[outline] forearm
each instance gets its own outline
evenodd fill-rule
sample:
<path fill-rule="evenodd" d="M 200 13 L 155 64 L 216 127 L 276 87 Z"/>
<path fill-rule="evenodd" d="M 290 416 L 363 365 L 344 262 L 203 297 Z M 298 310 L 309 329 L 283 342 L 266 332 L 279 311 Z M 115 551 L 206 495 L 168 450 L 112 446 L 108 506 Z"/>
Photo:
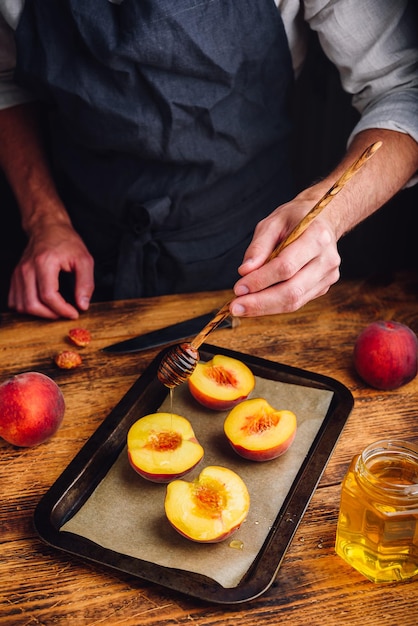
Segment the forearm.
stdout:
<path fill-rule="evenodd" d="M 335 234 L 337 240 L 377 210 L 398 192 L 414 176 L 418 168 L 418 144 L 407 134 L 380 129 L 371 129 L 360 133 L 355 137 L 346 154 L 337 167 L 325 178 L 304 191 L 298 197 L 302 199 L 309 199 L 314 204 L 332 185 L 349 165 L 354 162 L 367 146 L 377 141 L 382 141 L 382 146 L 355 176 L 350 181 L 324 211 L 333 226 Z"/>
<path fill-rule="evenodd" d="M 71 224 L 70 219 L 59 197 L 51 174 L 38 125 L 36 109 L 33 104 L 24 104 L 0 110 L 0 166 L 4 172 L 16 197 L 22 216 L 22 226 L 28 236 L 48 223 L 56 223 Z"/>
<path fill-rule="evenodd" d="M 59 197 L 48 166 L 48 161 L 32 106 L 20 105 L 0 111 L 0 163 L 16 196 L 22 215 L 22 225 L 28 236 L 28 243 L 12 275 L 8 300 L 9 307 L 19 312 L 51 319 L 65 318 L 77 319 L 80 311 L 87 310 L 94 287 L 94 262 L 83 241 L 73 228 L 68 213 Z M 61 272 L 73 274 L 75 280 L 74 295 L 75 307 L 61 295 L 59 279 Z"/>

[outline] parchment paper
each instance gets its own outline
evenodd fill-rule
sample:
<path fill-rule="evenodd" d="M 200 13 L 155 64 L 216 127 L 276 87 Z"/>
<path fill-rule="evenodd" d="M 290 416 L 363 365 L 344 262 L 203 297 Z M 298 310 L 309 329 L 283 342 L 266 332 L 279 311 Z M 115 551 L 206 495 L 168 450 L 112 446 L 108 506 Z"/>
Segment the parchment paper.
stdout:
<path fill-rule="evenodd" d="M 206 465 L 221 465 L 236 471 L 247 485 L 251 500 L 248 518 L 231 538 L 216 544 L 198 544 L 180 536 L 169 524 L 165 516 L 164 503 L 166 485 L 153 483 L 142 478 L 129 465 L 125 448 L 110 470 L 83 506 L 61 529 L 84 537 L 108 549 L 170 568 L 175 568 L 206 575 L 226 588 L 236 587 L 255 559 L 278 513 L 290 487 L 324 419 L 333 395 L 332 391 L 304 387 L 256 377 L 256 385 L 250 397 L 263 397 L 278 410 L 287 409 L 296 413 L 298 426 L 296 437 L 290 449 L 282 456 L 267 462 L 254 462 L 242 459 L 232 450 L 223 433 L 223 422 L 228 412 L 213 412 L 202 407 L 191 397 L 186 384 L 176 388 L 173 399 L 173 412 L 182 415 L 191 421 L 196 435 L 205 451 L 203 461 L 183 479 L 192 481 Z M 159 410 L 171 411 L 168 397 Z"/>

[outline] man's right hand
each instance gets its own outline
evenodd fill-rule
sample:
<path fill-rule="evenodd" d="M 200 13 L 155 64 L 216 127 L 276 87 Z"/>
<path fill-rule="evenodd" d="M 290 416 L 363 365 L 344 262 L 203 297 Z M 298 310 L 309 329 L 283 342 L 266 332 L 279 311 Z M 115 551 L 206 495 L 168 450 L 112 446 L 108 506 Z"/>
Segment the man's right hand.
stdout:
<path fill-rule="evenodd" d="M 9 293 L 8 302 L 9 307 L 20 313 L 51 319 L 65 318 L 74 319 L 79 318 L 79 311 L 84 311 L 88 309 L 90 301 L 94 288 L 93 259 L 81 238 L 68 223 L 52 223 L 37 229 L 36 233 L 32 232 L 27 246 L 12 276 Z M 61 272 L 72 273 L 75 279 L 74 295 L 75 307 L 64 299 L 59 290 L 59 280 Z"/>
<path fill-rule="evenodd" d="M 0 166 L 3 170 L 15 195 L 21 213 L 22 227 L 28 238 L 28 244 L 12 276 L 8 300 L 9 307 L 19 312 L 51 319 L 65 318 L 78 319 L 79 311 L 87 310 L 94 288 L 93 259 L 81 238 L 74 230 L 69 216 L 55 186 L 44 147 L 43 135 L 39 125 L 38 106 L 32 102 L 0 110 Z M 74 298 L 75 306 L 65 301 L 59 290 L 60 272 L 72 273 L 75 279 Z"/>

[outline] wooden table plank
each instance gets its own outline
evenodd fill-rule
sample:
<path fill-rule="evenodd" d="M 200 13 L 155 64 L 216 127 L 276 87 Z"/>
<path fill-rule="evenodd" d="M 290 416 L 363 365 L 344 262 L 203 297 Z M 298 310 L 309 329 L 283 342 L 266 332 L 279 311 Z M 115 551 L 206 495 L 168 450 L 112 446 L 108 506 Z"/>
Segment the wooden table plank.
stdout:
<path fill-rule="evenodd" d="M 160 350 L 114 357 L 99 350 L 106 345 L 220 307 L 228 296 L 227 292 L 165 297 L 146 300 L 96 304 L 78 322 L 93 332 L 93 342 L 81 352 L 84 364 L 77 371 L 59 371 L 52 362 L 53 353 L 68 346 L 65 335 L 75 323 L 67 320 L 52 322 L 4 314 L 0 319 L 0 379 L 22 371 L 37 370 L 52 376 L 62 388 L 66 402 L 66 414 L 62 427 L 51 440 L 33 449 L 17 449 L 0 440 L 0 625 L 15 626 L 34 624 L 105 624 L 143 625 L 195 624 L 199 626 L 224 626 L 240 620 L 243 626 L 290 624 L 297 626 L 341 624 L 383 626 L 415 626 L 418 613 L 418 587 L 416 579 L 398 584 L 374 585 L 342 561 L 334 551 L 340 484 L 352 455 L 379 438 L 396 437 L 418 442 L 418 379 L 397 390 L 385 392 L 370 389 L 357 378 L 352 366 L 352 349 L 359 330 L 375 319 L 390 318 L 407 324 L 418 334 L 418 275 L 405 273 L 381 282 L 354 281 L 338 283 L 329 293 L 295 313 L 256 319 L 244 319 L 235 330 L 217 330 L 209 339 L 213 344 L 334 377 L 347 386 L 355 396 L 355 406 L 270 590 L 252 602 L 231 607 L 213 606 L 129 576 L 67 555 L 44 544 L 35 534 L 31 517 L 38 501 L 108 414 Z"/>

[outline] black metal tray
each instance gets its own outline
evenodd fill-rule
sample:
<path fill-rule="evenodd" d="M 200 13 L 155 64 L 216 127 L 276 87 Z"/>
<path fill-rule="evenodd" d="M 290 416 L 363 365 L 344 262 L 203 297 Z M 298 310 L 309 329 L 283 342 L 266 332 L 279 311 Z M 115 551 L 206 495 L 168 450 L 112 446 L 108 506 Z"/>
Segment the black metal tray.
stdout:
<path fill-rule="evenodd" d="M 219 604 L 233 604 L 248 601 L 264 593 L 273 582 L 284 556 L 355 402 L 350 391 L 335 379 L 304 370 L 205 344 L 200 349 L 201 360 L 209 360 L 216 354 L 223 354 L 240 360 L 247 364 L 257 377 L 333 392 L 331 403 L 307 455 L 304 459 L 263 545 L 256 558 L 238 585 L 232 588 L 225 588 L 212 578 L 192 572 L 166 567 L 103 547 L 79 535 L 61 530 L 62 526 L 80 509 L 113 465 L 126 444 L 126 436 L 130 425 L 142 415 L 155 412 L 168 395 L 168 390 L 157 380 L 156 373 L 160 362 L 168 348 L 162 351 L 111 412 L 40 501 L 34 513 L 35 527 L 40 537 L 48 544 L 66 552 L 138 577 L 203 600 Z M 287 523 L 290 517 L 293 523 Z"/>

